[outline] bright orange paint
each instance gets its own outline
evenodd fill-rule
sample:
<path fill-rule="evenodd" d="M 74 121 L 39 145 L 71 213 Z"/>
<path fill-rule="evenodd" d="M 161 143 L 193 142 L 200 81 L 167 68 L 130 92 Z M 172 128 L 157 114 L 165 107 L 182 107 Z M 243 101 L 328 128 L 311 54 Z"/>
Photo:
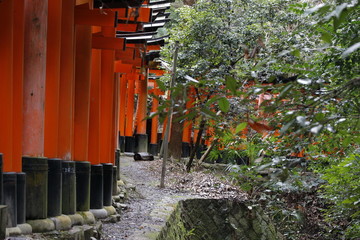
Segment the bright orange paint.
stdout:
<path fill-rule="evenodd" d="M 191 120 L 186 120 L 185 122 L 184 120 L 184 125 L 182 141 L 188 143 L 192 142 L 191 141 L 192 122 Z M 192 108 L 194 103 L 193 92 L 194 91 L 192 87 L 191 89 L 188 90 L 188 94 L 187 94 L 189 99 L 188 100 L 186 103 L 186 109 L 188 109 Z M 189 113 L 189 110 L 187 110 L 187 113 Z"/>
<path fill-rule="evenodd" d="M 75 0 L 62 0 L 62 9 L 67 9 L 62 12 L 61 35 L 61 49 L 60 66 L 59 107 L 59 114 L 58 147 L 58 155 L 61 159 L 68 160 L 73 160 L 73 153 L 72 155 L 74 140 L 74 117 L 75 85 L 75 35 L 74 18 Z"/>
<path fill-rule="evenodd" d="M 0 120 L 0 130 L 1 134 L 0 143 L 0 150 L 3 154 L 3 167 L 5 172 L 13 171 L 12 152 L 12 145 L 13 141 L 12 137 L 13 111 L 12 104 L 13 106 L 13 88 L 12 84 L 13 76 L 13 10 L 13 1 L 7 1 L 0 2 L 0 22 L 4 23 L 0 29 L 0 53 L 1 51 L 0 60 L 0 111 L 1 115 Z"/>
<path fill-rule="evenodd" d="M 27 0 L 25 3 L 25 10 L 24 65 L 24 76 L 23 99 L 23 139 L 22 143 L 23 151 L 23 155 L 40 157 L 44 156 L 44 137 L 45 95 L 46 69 L 46 48 L 47 26 L 47 20 L 48 0 Z"/>
<path fill-rule="evenodd" d="M 113 119 L 114 89 L 114 72 L 115 50 L 101 50 L 101 98 L 100 112 L 101 110 L 100 119 L 100 163 L 112 163 L 114 158 L 112 157 L 114 154 L 112 139 L 113 133 L 112 129 L 114 119 Z M 102 27 L 102 34 L 106 37 L 110 38 L 115 36 L 115 28 L 111 27 Z"/>
<path fill-rule="evenodd" d="M 157 138 L 158 128 L 158 120 L 159 116 L 157 114 L 156 116 L 152 118 L 151 127 L 151 138 L 150 143 L 153 144 L 157 144 L 158 140 Z M 151 111 L 153 114 L 157 112 L 159 103 L 158 99 L 154 97 L 152 102 L 152 106 Z M 154 89 L 157 88 L 157 85 L 155 81 L 154 85 Z"/>
<path fill-rule="evenodd" d="M 122 75 L 120 79 L 120 104 L 119 109 L 120 113 L 119 120 L 119 128 L 120 136 L 125 136 L 125 126 L 126 108 L 126 98 L 127 86 L 127 82 L 126 75 Z"/>
<path fill-rule="evenodd" d="M 75 24 L 91 26 L 104 26 L 115 27 L 117 21 L 115 12 L 111 9 L 98 9 L 90 10 L 87 5 L 80 5 L 75 8 Z"/>
<path fill-rule="evenodd" d="M 143 77 L 139 79 L 137 89 L 138 87 L 138 95 L 137 114 L 136 118 L 137 120 L 137 129 L 136 127 L 137 134 L 146 134 L 146 119 L 145 119 L 147 115 L 147 78 Z"/>
<path fill-rule="evenodd" d="M 13 44 L 13 95 L 13 136 L 12 151 L 13 149 L 12 160 L 13 166 L 11 171 L 16 172 L 22 172 L 22 144 L 20 144 L 22 141 L 22 127 L 23 115 L 22 111 L 23 105 L 23 84 L 24 50 L 24 1 L 19 1 L 14 8 L 14 12 L 13 19 L 14 23 L 13 34 L 14 34 L 13 39 L 14 43 Z"/>
<path fill-rule="evenodd" d="M 125 133 L 125 136 L 133 136 L 133 125 L 134 105 L 134 94 L 135 86 L 136 74 L 128 74 L 128 79 L 127 77 L 128 83 L 127 92 L 126 111 Z"/>
<path fill-rule="evenodd" d="M 101 50 L 93 49 L 92 52 L 92 59 L 91 76 L 90 109 L 90 120 L 89 127 L 92 131 L 89 131 L 89 140 L 88 159 L 91 163 L 95 165 L 100 163 L 100 94 L 101 90 L 100 86 L 101 76 Z"/>
<path fill-rule="evenodd" d="M 55 0 L 49 0 L 48 9 L 48 20 L 47 43 L 47 52 L 49 53 L 46 58 L 46 87 L 45 120 L 44 139 L 45 137 L 44 146 L 44 153 L 46 157 L 53 158 L 58 157 L 58 148 L 59 114 L 59 110 L 60 66 L 61 38 L 61 27 L 62 5 L 61 1 Z"/>
<path fill-rule="evenodd" d="M 81 161 L 88 161 L 88 145 L 89 123 L 90 101 L 90 78 L 91 56 L 91 40 L 92 36 L 91 27 L 87 26 L 77 25 L 76 28 L 76 55 L 75 60 L 76 64 L 75 75 L 75 98 L 74 133 L 74 160 Z"/>

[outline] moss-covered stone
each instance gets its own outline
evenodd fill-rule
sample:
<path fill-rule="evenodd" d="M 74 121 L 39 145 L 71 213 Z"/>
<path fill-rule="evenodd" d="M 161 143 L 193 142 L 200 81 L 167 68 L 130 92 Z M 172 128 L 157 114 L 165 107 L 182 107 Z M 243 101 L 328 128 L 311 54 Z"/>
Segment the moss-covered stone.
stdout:
<path fill-rule="evenodd" d="M 188 200 L 180 201 L 174 212 L 171 215 L 165 226 L 157 237 L 157 240 L 166 240 L 170 239 L 183 240 L 216 240 L 220 239 L 225 240 L 275 240 L 283 238 L 275 231 L 275 228 L 268 217 L 262 213 L 261 209 L 253 208 L 249 208 L 245 203 L 231 200 L 221 199 L 190 199 Z"/>

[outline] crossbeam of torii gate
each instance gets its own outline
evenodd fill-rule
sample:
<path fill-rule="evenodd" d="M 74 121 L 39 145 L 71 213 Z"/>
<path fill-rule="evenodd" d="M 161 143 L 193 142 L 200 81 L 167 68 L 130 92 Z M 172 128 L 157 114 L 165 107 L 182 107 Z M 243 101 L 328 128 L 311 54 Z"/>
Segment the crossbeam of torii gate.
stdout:
<path fill-rule="evenodd" d="M 158 15 L 163 13 L 167 6 L 158 7 L 150 1 L 130 7 L 119 5 L 110 8 L 96 9 L 98 1 L 84 0 L 29 0 L 25 1 L 3 0 L 0 4 L 0 21 L 4 24 L 0 31 L 0 51 L 0 110 L 2 115 L 0 119 L 0 150 L 3 154 L 3 159 L 6 199 L 0 203 L 5 203 L 9 206 L 8 228 L 27 221 L 59 216 L 63 214 L 71 215 L 78 211 L 100 210 L 105 206 L 111 205 L 112 186 L 115 161 L 115 151 L 118 147 L 118 131 L 122 121 L 124 89 L 120 87 L 124 81 L 128 81 L 127 93 L 130 97 L 135 89 L 136 82 L 139 87 L 137 92 L 144 100 L 137 102 L 143 110 L 138 112 L 137 134 L 142 134 L 144 129 L 142 120 L 146 113 L 147 72 L 146 57 L 148 42 L 134 43 L 118 36 L 116 31 L 125 32 L 147 31 L 147 24 L 155 22 Z M 17 185 L 10 185 L 10 179 L 23 179 L 22 171 L 26 173 L 27 183 L 19 180 Z M 22 198 L 13 191 L 15 186 L 24 190 Z M 26 197 L 26 206 L 20 211 L 23 216 L 18 217 L 16 213 L 18 207 L 25 203 Z M 134 1 L 121 0 L 112 2 L 133 3 Z M 48 174 L 48 169 L 59 172 L 57 174 Z M 134 55 L 128 55 L 125 51 L 133 51 Z M 49 228 L 55 228 L 55 224 L 50 224 Z M 34 225 L 33 232 L 38 231 Z M 139 48 L 144 54 L 140 55 Z"/>

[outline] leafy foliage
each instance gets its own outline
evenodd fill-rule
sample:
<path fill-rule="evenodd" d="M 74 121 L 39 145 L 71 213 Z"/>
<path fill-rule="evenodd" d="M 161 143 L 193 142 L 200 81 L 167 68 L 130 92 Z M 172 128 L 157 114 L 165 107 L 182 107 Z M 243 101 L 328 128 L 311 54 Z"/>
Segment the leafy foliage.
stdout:
<path fill-rule="evenodd" d="M 327 184 L 323 185 L 323 190 L 327 199 L 331 200 L 335 204 L 327 211 L 327 215 L 331 220 L 340 221 L 349 221 L 348 227 L 346 232 L 348 239 L 358 239 L 360 236 L 360 231 L 359 227 L 360 221 L 360 178 L 359 174 L 360 170 L 360 154 L 355 154 L 346 158 L 338 164 L 333 164 L 330 168 L 325 170 L 323 177 L 323 179 L 327 181 Z"/>
<path fill-rule="evenodd" d="M 179 84 L 192 85 L 197 91 L 196 100 L 189 112 L 179 120 L 205 119 L 219 146 L 210 152 L 210 159 L 214 161 L 220 158 L 225 158 L 227 163 L 235 163 L 234 159 L 246 156 L 251 159 L 246 166 L 232 165 L 229 169 L 232 175 L 246 191 L 252 194 L 264 189 L 278 193 L 265 197 L 278 199 L 279 194 L 314 189 L 322 182 L 325 199 L 334 204 L 328 212 L 329 220 L 336 221 L 341 218 L 346 218 L 347 236 L 350 240 L 359 233 L 358 191 L 360 180 L 356 173 L 358 158 L 351 155 L 360 148 L 360 17 L 360 6 L 358 0 L 328 0 L 323 3 L 313 0 L 294 1 L 290 0 L 199 0 L 195 5 L 182 7 L 176 10 L 169 30 L 170 42 L 162 51 L 162 56 L 170 63 L 173 43 L 178 40 L 181 45 L 179 57 Z M 304 173 L 287 166 L 290 156 L 296 153 L 303 153 L 302 164 L 310 161 L 310 168 L 316 173 L 324 173 L 325 184 L 315 175 L 304 177 Z M 250 128 L 252 123 L 267 124 L 266 134 Z M 280 216 L 292 216 L 294 221 L 301 215 L 295 210 Z M 270 179 L 266 179 L 259 173 L 259 169 L 270 171 Z M 186 79 L 187 74 L 198 81 L 191 83 Z M 269 96 L 261 102 L 260 96 Z M 259 152 L 264 158 L 259 159 Z"/>

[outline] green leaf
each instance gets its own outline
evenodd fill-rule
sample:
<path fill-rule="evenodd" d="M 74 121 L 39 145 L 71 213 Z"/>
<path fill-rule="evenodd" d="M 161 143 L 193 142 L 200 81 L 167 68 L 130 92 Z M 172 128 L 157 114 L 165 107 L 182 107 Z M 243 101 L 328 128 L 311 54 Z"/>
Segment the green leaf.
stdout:
<path fill-rule="evenodd" d="M 244 123 L 240 123 L 239 126 L 238 124 L 235 130 L 235 134 L 236 134 L 245 129 L 247 125 L 247 122 L 242 122 Z"/>
<path fill-rule="evenodd" d="M 201 112 L 205 115 L 211 118 L 215 118 L 217 117 L 216 114 L 217 113 L 215 113 L 208 108 L 204 106 L 204 107 L 201 108 Z"/>
<path fill-rule="evenodd" d="M 342 145 L 344 147 L 346 147 L 351 143 L 352 139 L 353 138 L 347 137 L 344 139 L 343 138 Z"/>
<path fill-rule="evenodd" d="M 360 48 L 360 42 L 359 42 L 355 44 L 350 47 L 343 52 L 341 56 L 343 58 L 347 57 L 349 55 L 355 51 Z"/>
<path fill-rule="evenodd" d="M 294 85 L 290 84 L 286 86 L 281 90 L 281 91 L 278 97 L 279 101 L 280 100 L 284 97 L 286 96 L 286 95 L 293 86 Z"/>
<path fill-rule="evenodd" d="M 331 34 L 327 32 L 323 32 L 321 35 L 321 38 L 325 43 L 332 44 L 332 36 Z"/>
<path fill-rule="evenodd" d="M 227 98 L 223 97 L 224 98 L 220 98 L 218 101 L 219 107 L 221 111 L 226 113 L 227 112 L 228 112 L 230 108 L 230 104 Z"/>
<path fill-rule="evenodd" d="M 294 124 L 295 120 L 293 120 L 289 122 L 281 128 L 280 133 L 283 134 Z"/>
<path fill-rule="evenodd" d="M 291 54 L 296 57 L 300 58 L 301 54 L 300 56 L 300 50 L 298 49 L 296 49 L 292 51 Z"/>
<path fill-rule="evenodd" d="M 236 95 L 236 91 L 238 87 L 237 88 L 237 83 L 236 79 L 231 76 L 229 76 L 229 75 L 225 77 L 225 82 L 227 89 L 229 89 L 230 90 L 232 94 Z"/>

